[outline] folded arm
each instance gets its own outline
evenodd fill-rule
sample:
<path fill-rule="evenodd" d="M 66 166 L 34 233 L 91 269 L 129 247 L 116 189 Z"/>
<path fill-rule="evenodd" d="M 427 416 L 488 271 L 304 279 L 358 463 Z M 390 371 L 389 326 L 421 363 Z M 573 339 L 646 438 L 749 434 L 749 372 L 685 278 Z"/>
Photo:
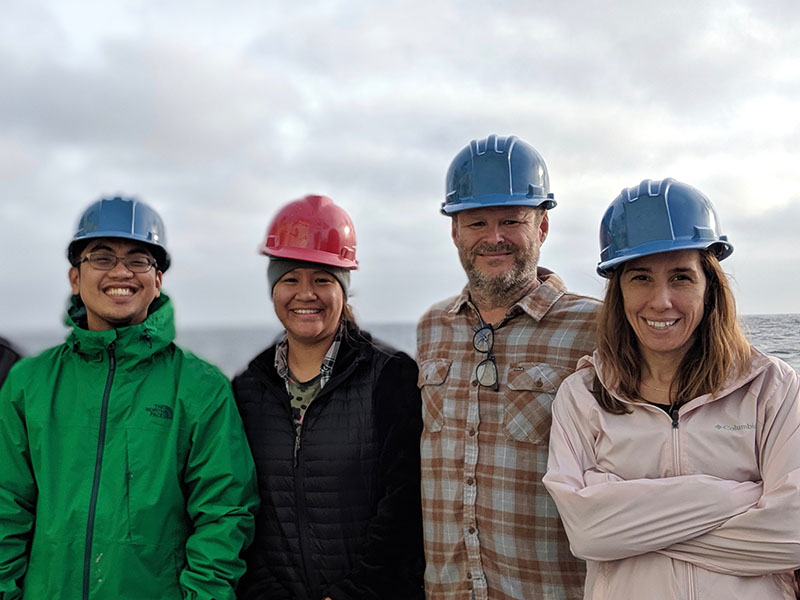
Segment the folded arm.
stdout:
<path fill-rule="evenodd" d="M 701 536 L 680 542 L 662 550 L 665 555 L 692 563 L 706 569 L 726 574 L 755 576 L 798 568 L 800 563 L 800 377 L 792 371 L 783 373 L 765 393 L 769 395 L 763 402 L 763 411 L 759 411 L 759 431 L 758 446 L 763 484 L 763 495 L 755 505 L 748 510 L 727 520 L 719 527 Z"/>
<path fill-rule="evenodd" d="M 594 442 L 586 413 L 586 402 L 582 408 L 571 385 L 562 385 L 554 402 L 548 468 L 544 483 L 556 503 L 574 554 L 580 558 L 602 561 L 615 560 L 663 549 L 699 536 L 718 527 L 727 520 L 753 506 L 761 496 L 761 485 L 757 483 L 729 481 L 706 475 L 690 475 L 656 479 L 624 480 L 599 468 L 594 452 Z"/>

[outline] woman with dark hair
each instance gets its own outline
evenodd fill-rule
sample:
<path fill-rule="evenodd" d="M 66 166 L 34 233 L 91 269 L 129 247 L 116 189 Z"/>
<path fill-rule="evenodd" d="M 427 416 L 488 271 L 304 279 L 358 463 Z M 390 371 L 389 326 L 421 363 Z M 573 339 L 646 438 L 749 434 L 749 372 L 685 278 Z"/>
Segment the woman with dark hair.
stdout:
<path fill-rule="evenodd" d="M 238 597 L 246 599 L 293 600 L 422 599 L 423 552 L 420 501 L 419 438 L 422 426 L 417 366 L 408 355 L 376 342 L 357 326 L 347 300 L 351 270 L 356 268 L 354 227 L 347 213 L 325 196 L 309 196 L 284 206 L 271 223 L 262 252 L 270 257 L 267 275 L 275 311 L 286 331 L 279 341 L 255 358 L 232 383 L 255 461 L 262 506 L 256 517 L 256 537 L 247 555 L 248 570 L 240 585 Z"/>
<path fill-rule="evenodd" d="M 800 377 L 787 364 L 750 346 L 738 325 L 734 299 L 720 263 L 734 250 L 721 231 L 714 206 L 699 190 L 670 178 L 626 189 L 612 202 L 601 223 L 601 259 L 597 272 L 609 280 L 598 326 L 598 349 L 580 362 L 578 371 L 564 381 L 554 402 L 548 469 L 544 482 L 556 503 L 575 555 L 587 560 L 585 599 L 796 598 L 793 570 L 800 565 Z"/>

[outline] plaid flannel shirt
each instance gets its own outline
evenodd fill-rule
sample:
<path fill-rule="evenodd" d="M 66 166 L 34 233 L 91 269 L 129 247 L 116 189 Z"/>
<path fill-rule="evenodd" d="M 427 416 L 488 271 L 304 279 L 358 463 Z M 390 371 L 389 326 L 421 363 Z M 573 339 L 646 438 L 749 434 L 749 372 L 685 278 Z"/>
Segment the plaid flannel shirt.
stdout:
<path fill-rule="evenodd" d="M 499 379 L 499 392 L 479 385 L 475 377 L 476 365 L 487 356 L 476 351 L 471 340 L 481 320 L 465 289 L 461 295 L 433 306 L 419 322 L 417 334 L 420 387 L 422 391 L 424 428 L 421 442 L 426 594 L 429 600 L 581 599 L 585 573 L 584 563 L 572 556 L 556 507 L 540 480 L 546 472 L 552 401 L 562 380 L 573 371 L 579 358 L 595 349 L 595 321 L 600 304 L 596 299 L 570 294 L 556 274 L 539 267 L 540 285 L 516 303 L 494 330 L 494 347 Z"/>

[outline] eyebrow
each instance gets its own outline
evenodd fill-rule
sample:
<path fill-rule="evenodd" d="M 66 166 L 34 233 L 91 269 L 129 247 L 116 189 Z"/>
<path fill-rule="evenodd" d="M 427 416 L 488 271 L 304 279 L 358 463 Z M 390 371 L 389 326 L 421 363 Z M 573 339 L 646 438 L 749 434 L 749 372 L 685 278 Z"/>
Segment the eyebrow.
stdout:
<path fill-rule="evenodd" d="M 101 242 L 94 246 L 87 247 L 87 252 L 104 251 L 113 254 L 114 250 L 109 246 Z M 152 253 L 146 248 L 142 246 L 135 246 L 128 251 L 126 255 L 137 254 L 145 254 L 152 257 Z"/>
<path fill-rule="evenodd" d="M 669 273 L 676 273 L 697 272 L 696 268 L 690 267 L 677 267 L 669 270 Z M 648 273 L 652 272 L 652 269 L 648 267 L 629 267 L 623 272 L 631 272 L 635 271 L 638 272 L 646 272 Z"/>

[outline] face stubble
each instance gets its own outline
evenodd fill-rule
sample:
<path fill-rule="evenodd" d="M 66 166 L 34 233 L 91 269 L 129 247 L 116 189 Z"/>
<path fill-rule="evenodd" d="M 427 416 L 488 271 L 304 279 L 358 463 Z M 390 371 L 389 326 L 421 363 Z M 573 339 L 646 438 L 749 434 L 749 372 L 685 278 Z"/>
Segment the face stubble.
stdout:
<path fill-rule="evenodd" d="M 532 239 L 526 248 L 509 242 L 492 245 L 487 243 L 481 243 L 470 249 L 466 248 L 461 244 L 457 244 L 458 252 L 461 263 L 468 277 L 471 293 L 475 300 L 492 307 L 502 307 L 509 306 L 518 300 L 537 278 L 537 269 L 540 253 L 540 246 Z M 504 272 L 495 276 L 490 276 L 483 272 L 476 264 L 476 257 L 483 252 L 512 252 L 514 258 L 512 267 Z"/>

